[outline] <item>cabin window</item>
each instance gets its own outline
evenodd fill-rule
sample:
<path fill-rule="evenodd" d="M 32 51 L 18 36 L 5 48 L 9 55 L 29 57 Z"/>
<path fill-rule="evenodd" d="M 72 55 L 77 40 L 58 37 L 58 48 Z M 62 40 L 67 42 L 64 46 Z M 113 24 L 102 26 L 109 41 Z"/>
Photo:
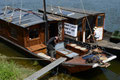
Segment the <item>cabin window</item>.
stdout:
<path fill-rule="evenodd" d="M 10 27 L 10 36 L 16 39 L 17 37 L 17 29 L 14 27 Z"/>
<path fill-rule="evenodd" d="M 103 23 L 104 19 L 104 16 L 98 16 L 98 26 L 103 26 L 103 25 L 104 21 Z"/>
<path fill-rule="evenodd" d="M 39 30 L 37 29 L 31 29 L 29 32 L 29 39 L 37 38 L 39 35 Z"/>

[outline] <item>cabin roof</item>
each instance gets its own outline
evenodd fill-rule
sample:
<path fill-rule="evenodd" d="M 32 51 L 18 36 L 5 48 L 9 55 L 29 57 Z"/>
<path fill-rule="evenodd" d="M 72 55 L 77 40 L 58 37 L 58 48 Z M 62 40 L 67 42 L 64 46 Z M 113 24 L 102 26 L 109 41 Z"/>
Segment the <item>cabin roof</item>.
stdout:
<path fill-rule="evenodd" d="M 0 19 L 5 21 L 19 26 L 24 28 L 34 25 L 46 22 L 43 20 L 43 13 L 39 13 L 28 10 L 29 11 L 25 10 L 21 10 L 21 22 L 20 19 L 20 9 L 14 9 L 14 12 L 13 11 L 13 9 L 6 9 L 6 12 L 4 16 L 5 9 L 1 10 L 0 11 Z M 55 17 L 50 17 L 50 15 L 46 15 L 48 16 L 48 21 L 54 21 L 56 19 L 61 20 L 64 18 L 60 18 L 53 16 Z M 13 13 L 13 17 L 12 16 Z"/>
<path fill-rule="evenodd" d="M 65 17 L 76 19 L 80 19 L 87 16 L 100 14 L 102 13 L 100 12 L 95 11 L 85 10 L 74 8 L 67 8 L 63 7 L 65 8 L 61 7 L 54 7 L 50 8 L 52 7 L 47 7 L 47 11 L 48 13 L 52 13 L 57 15 L 61 15 Z M 41 8 L 39 11 L 43 11 Z"/>

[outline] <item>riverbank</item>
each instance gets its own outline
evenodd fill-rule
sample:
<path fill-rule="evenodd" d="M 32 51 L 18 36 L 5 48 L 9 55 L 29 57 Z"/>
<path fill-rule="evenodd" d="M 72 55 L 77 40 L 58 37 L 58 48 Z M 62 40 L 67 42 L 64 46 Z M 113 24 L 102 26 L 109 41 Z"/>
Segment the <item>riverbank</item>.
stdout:
<path fill-rule="evenodd" d="M 1 55 L 0 53 L 0 80 L 25 80 L 23 79 L 29 76 L 38 70 L 34 69 L 28 68 L 24 68 L 26 67 L 22 65 L 16 63 L 15 60 L 10 60 L 9 57 L 8 57 L 4 55 Z M 67 74 L 59 73 L 56 75 L 51 76 L 50 74 L 47 74 L 47 76 L 43 76 L 40 80 L 42 79 L 43 80 L 80 80 L 78 78 L 74 77 L 71 78 L 71 76 Z M 33 64 L 34 65 L 37 63 Z"/>
<path fill-rule="evenodd" d="M 15 61 L 11 60 L 7 60 L 7 57 L 2 55 L 0 55 L 1 59 L 0 57 L 0 80 L 22 80 L 36 71 L 37 70 L 26 68 L 21 65 L 16 64 Z"/>

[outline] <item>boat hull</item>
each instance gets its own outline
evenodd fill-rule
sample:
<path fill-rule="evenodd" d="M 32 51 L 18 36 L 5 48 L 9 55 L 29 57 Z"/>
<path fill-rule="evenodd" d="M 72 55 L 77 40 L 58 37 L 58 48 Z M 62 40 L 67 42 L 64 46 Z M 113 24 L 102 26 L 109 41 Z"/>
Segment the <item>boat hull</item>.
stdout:
<path fill-rule="evenodd" d="M 65 65 L 67 66 L 63 66 L 68 70 L 69 73 L 77 73 L 82 71 L 86 71 L 87 70 L 92 69 L 92 66 L 84 65 Z"/>

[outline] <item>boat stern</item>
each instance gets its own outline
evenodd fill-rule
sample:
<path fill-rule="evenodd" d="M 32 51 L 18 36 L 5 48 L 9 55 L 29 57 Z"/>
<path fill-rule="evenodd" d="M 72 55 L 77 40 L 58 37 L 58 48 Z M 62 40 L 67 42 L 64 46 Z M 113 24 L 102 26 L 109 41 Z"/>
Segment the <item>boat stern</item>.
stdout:
<path fill-rule="evenodd" d="M 110 66 L 110 63 L 107 62 L 110 62 L 112 60 L 118 58 L 116 57 L 118 56 L 114 55 L 110 57 L 105 60 L 102 61 L 102 63 L 95 63 L 92 67 L 92 68 L 101 67 L 106 67 Z"/>

